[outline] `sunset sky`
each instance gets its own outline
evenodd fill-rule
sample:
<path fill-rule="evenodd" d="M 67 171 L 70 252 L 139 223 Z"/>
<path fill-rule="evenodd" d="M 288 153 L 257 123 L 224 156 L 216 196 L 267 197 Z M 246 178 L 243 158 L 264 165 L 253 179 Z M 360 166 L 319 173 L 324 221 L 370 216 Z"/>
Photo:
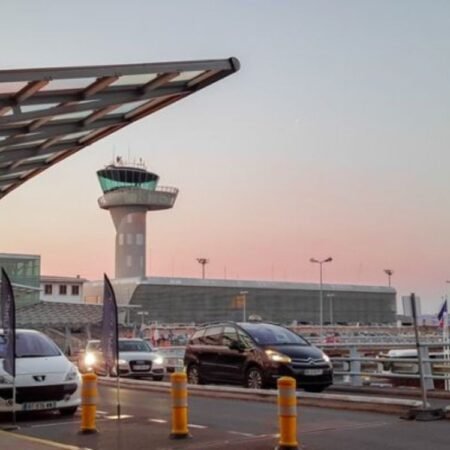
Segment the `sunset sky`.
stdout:
<path fill-rule="evenodd" d="M 180 193 L 174 209 L 148 214 L 148 275 L 199 277 L 202 273 L 196 257 L 210 258 L 206 271 L 209 278 L 318 282 L 318 266 L 309 262 L 310 258 L 334 257 L 324 268 L 324 282 L 375 285 L 388 285 L 384 269 L 394 269 L 392 283 L 400 296 L 414 292 L 422 298 L 422 311 L 435 313 L 450 284 L 450 174 L 450 1 L 398 1 L 311 1 L 148 1 L 85 0 L 71 1 L 17 0 L 2 3 L 1 56 L 0 69 L 77 65 L 116 64 L 237 57 L 241 62 L 241 71 L 92 145 L 21 186 L 0 201 L 0 252 L 41 254 L 43 275 L 81 275 L 92 280 L 114 272 L 114 229 L 109 213 L 98 208 L 97 198 L 102 194 L 95 173 L 119 154 L 126 159 L 145 159 L 148 169 L 160 174 L 160 184 L 179 187 Z"/>

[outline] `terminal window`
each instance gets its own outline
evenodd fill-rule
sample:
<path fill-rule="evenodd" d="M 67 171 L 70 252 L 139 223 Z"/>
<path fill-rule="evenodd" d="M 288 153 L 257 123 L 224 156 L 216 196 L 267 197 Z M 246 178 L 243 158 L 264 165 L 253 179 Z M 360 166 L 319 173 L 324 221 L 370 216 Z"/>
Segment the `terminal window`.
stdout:
<path fill-rule="evenodd" d="M 67 295 L 67 286 L 65 285 L 60 285 L 59 288 L 59 294 L 62 295 Z"/>
<path fill-rule="evenodd" d="M 78 296 L 79 294 L 79 286 L 77 285 L 72 285 L 71 288 L 71 292 L 72 296 Z"/>
<path fill-rule="evenodd" d="M 44 289 L 45 296 L 46 295 L 52 295 L 52 287 L 54 287 L 50 284 L 45 284 Z"/>

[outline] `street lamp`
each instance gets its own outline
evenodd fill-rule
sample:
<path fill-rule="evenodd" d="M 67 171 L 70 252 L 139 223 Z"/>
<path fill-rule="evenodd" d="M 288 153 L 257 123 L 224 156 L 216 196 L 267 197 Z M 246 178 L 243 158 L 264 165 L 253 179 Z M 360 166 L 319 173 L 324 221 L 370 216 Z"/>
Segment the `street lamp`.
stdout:
<path fill-rule="evenodd" d="M 391 276 L 393 275 L 394 271 L 390 269 L 384 269 L 384 271 L 388 276 L 388 286 L 391 287 Z"/>
<path fill-rule="evenodd" d="M 197 262 L 202 265 L 202 279 L 205 279 L 205 265 L 209 263 L 209 259 L 205 258 L 197 258 Z"/>
<path fill-rule="evenodd" d="M 325 263 L 333 261 L 332 257 L 329 257 L 323 260 L 318 260 L 314 258 L 310 258 L 310 262 L 319 264 L 320 268 L 320 303 L 319 307 L 320 311 L 320 336 L 321 342 L 323 339 L 323 302 L 322 275 L 322 265 Z"/>
<path fill-rule="evenodd" d="M 326 297 L 329 298 L 329 304 L 330 308 L 329 315 L 330 323 L 332 326 L 333 322 L 333 299 L 335 296 L 335 294 L 333 293 L 330 293 L 326 294 Z"/>
<path fill-rule="evenodd" d="M 138 311 L 137 314 L 141 316 L 141 328 L 143 327 L 144 323 L 144 316 L 147 316 L 149 313 L 146 311 Z"/>
<path fill-rule="evenodd" d="M 243 322 L 246 322 L 246 297 L 248 293 L 248 291 L 240 291 L 240 295 L 243 301 Z"/>

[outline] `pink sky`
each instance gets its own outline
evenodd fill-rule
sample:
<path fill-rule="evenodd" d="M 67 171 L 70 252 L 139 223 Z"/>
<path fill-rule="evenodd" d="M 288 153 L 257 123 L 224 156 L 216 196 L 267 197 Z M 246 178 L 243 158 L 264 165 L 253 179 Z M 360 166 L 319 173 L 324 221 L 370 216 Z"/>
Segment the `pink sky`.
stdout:
<path fill-rule="evenodd" d="M 388 284 L 383 268 L 394 269 L 393 285 L 401 296 L 415 291 L 423 300 L 422 310 L 436 312 L 450 280 L 449 144 L 450 86 L 448 82 L 450 34 L 445 18 L 450 10 L 445 2 L 430 8 L 419 2 L 408 3 L 407 11 L 399 2 L 283 2 L 242 3 L 197 1 L 196 28 L 185 18 L 191 7 L 183 4 L 152 7 L 146 2 L 133 1 L 110 9 L 96 3 L 87 17 L 81 8 L 39 1 L 30 10 L 28 2 L 18 1 L 4 11 L 8 19 L 0 31 L 0 40 L 11 43 L 2 50 L 2 68 L 125 63 L 239 57 L 242 67 L 241 71 L 209 88 L 115 134 L 46 171 L 0 201 L 0 252 L 41 254 L 43 274 L 100 278 L 103 272 L 114 274 L 114 228 L 108 213 L 98 208 L 96 199 L 102 194 L 94 173 L 118 155 L 142 158 L 161 178 L 161 184 L 181 188 L 174 210 L 148 214 L 148 274 L 163 276 L 201 276 L 196 257 L 209 257 L 208 277 L 228 278 L 318 282 L 318 267 L 309 262 L 310 257 L 335 259 L 324 268 L 324 282 L 375 285 Z M 11 40 L 20 19 L 21 38 Z"/>

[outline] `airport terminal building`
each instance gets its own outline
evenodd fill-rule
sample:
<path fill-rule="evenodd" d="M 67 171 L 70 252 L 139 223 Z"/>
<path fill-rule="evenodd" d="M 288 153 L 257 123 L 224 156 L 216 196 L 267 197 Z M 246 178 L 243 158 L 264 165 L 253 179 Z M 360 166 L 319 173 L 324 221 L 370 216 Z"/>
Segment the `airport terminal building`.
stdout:
<path fill-rule="evenodd" d="M 316 324 L 320 324 L 320 284 L 302 283 L 206 279 L 149 277 L 149 278 L 120 279 L 112 280 L 119 305 L 130 305 L 130 322 L 139 323 L 142 318 L 138 315 L 145 315 L 145 322 L 196 324 L 223 320 L 241 321 L 244 315 L 244 307 L 246 318 L 256 314 L 263 319 L 281 323 L 290 324 L 294 322 Z M 323 284 L 323 324 L 394 324 L 396 319 L 396 290 L 390 287 Z M 103 295 L 103 281 L 85 282 L 84 289 L 84 299 L 86 303 L 101 303 Z"/>

